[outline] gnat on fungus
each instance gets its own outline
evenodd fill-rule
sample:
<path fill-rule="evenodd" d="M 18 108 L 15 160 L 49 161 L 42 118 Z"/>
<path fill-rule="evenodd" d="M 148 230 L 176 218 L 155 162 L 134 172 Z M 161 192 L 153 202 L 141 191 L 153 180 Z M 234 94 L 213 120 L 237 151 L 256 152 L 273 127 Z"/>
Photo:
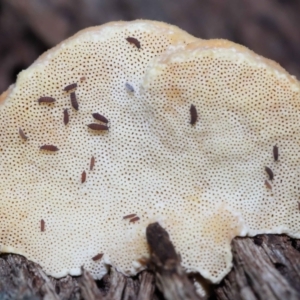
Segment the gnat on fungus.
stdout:
<path fill-rule="evenodd" d="M 41 103 L 49 103 L 47 104 L 52 103 L 54 103 L 56 100 L 54 98 L 45 96 L 46 97 L 40 97 L 38 100 L 39 105 Z"/>
<path fill-rule="evenodd" d="M 128 83 L 125 83 L 125 87 L 127 91 L 127 92 L 132 93 L 134 93 L 134 88 L 132 87 L 133 86 Z"/>
<path fill-rule="evenodd" d="M 136 47 L 136 48 L 140 49 L 141 47 L 140 42 L 135 38 L 131 37 L 127 37 L 126 40 L 131 44 L 135 45 Z"/>
<path fill-rule="evenodd" d="M 40 228 L 41 232 L 44 232 L 45 230 L 45 221 L 42 219 L 41 218 L 40 224 Z"/>
<path fill-rule="evenodd" d="M 64 115 L 64 116 L 63 120 L 65 125 L 67 125 L 69 122 L 69 118 L 68 109 L 64 109 L 63 113 Z"/>
<path fill-rule="evenodd" d="M 28 138 L 25 134 L 21 128 L 19 128 L 19 134 L 20 136 L 23 140 L 27 140 Z"/>
<path fill-rule="evenodd" d="M 270 179 L 272 181 L 274 177 L 273 171 L 268 167 L 265 167 L 265 170 L 269 177 L 269 181 Z"/>
<path fill-rule="evenodd" d="M 91 129 L 97 131 L 104 131 L 109 129 L 107 125 L 97 124 L 98 123 L 94 123 L 86 125 Z"/>
<path fill-rule="evenodd" d="M 95 159 L 94 156 L 92 156 L 90 162 L 90 171 L 92 171 L 94 167 L 95 163 Z"/>
<path fill-rule="evenodd" d="M 52 152 L 58 151 L 59 150 L 56 146 L 52 145 L 44 145 L 40 147 L 40 150 L 44 150 Z"/>
<path fill-rule="evenodd" d="M 136 214 L 130 214 L 125 216 L 124 215 L 123 219 L 128 219 L 132 218 L 136 216 Z"/>
<path fill-rule="evenodd" d="M 141 265 L 141 259 L 149 256 L 144 230 L 149 223 L 158 222 L 167 229 L 172 241 L 182 256 L 182 265 L 189 271 L 198 272 L 215 283 L 219 281 L 230 271 L 232 257 L 230 243 L 235 236 L 255 235 L 259 233 L 284 233 L 296 238 L 300 237 L 297 179 L 300 175 L 300 153 L 299 149 L 300 129 L 300 83 L 277 64 L 261 57 L 242 46 L 223 40 L 200 40 L 175 27 L 163 23 L 146 21 L 112 23 L 84 30 L 41 56 L 32 66 L 19 74 L 16 84 L 1 97 L 0 110 L 0 209 L 5 218 L 0 218 L 0 251 L 20 253 L 40 264 L 48 274 L 57 277 L 80 274 L 82 264 L 96 278 L 101 278 L 107 271 L 106 264 L 111 264 L 126 275 L 134 275 L 147 265 Z M 72 122 L 62 127 L 62 113 L 75 89 L 80 98 L 80 111 L 72 116 Z M 97 158 L 97 166 L 83 185 L 79 178 L 92 155 Z M 91 114 L 98 110 L 108 116 L 111 130 L 104 124 L 91 123 Z M 54 105 L 37 106 L 36 99 L 41 95 L 50 95 L 56 100 Z M 25 143 L 21 143 L 16 131 L 16 120 L 31 136 Z M 42 215 L 48 224 L 44 235 L 36 227 Z M 143 44 L 143 51 L 137 51 L 139 44 L 126 41 L 127 37 L 137 37 Z M 87 78 L 86 83 L 63 88 L 62 83 L 75 83 L 83 76 Z M 280 143 L 280 162 L 270 148 Z M 135 215 L 123 222 L 124 213 L 143 212 L 140 216 Z M 91 258 L 98 253 L 106 253 L 103 258 L 95 261 Z M 273 178 L 272 191 L 268 185 Z M 123 247 L 115 247 L 116 240 Z M 89 129 L 95 130 L 104 134 L 96 134 Z M 201 126 L 196 126 L 201 117 Z M 50 155 L 45 150 L 56 152 Z"/>
<path fill-rule="evenodd" d="M 79 107 L 76 96 L 75 92 L 71 92 L 70 94 L 71 104 L 73 108 L 77 111 L 78 111 Z"/>
<path fill-rule="evenodd" d="M 273 147 L 273 153 L 274 161 L 278 161 L 278 155 L 279 157 L 278 148 L 276 145 Z"/>
<path fill-rule="evenodd" d="M 191 117 L 190 124 L 193 125 L 197 122 L 198 116 L 196 108 L 193 104 L 190 107 L 190 115 Z"/>
<path fill-rule="evenodd" d="M 87 172 L 83 171 L 81 177 L 81 183 L 84 183 L 86 180 L 86 173 Z"/>
<path fill-rule="evenodd" d="M 76 88 L 77 88 L 77 83 L 72 83 L 74 84 L 70 84 L 65 87 L 64 88 L 63 90 L 67 92 L 68 92 Z"/>
<path fill-rule="evenodd" d="M 93 261 L 96 261 L 101 259 L 102 258 L 104 254 L 102 253 L 100 253 L 98 254 L 93 257 L 92 258 Z"/>
<path fill-rule="evenodd" d="M 92 115 L 96 120 L 106 123 L 108 123 L 108 120 L 103 116 L 98 113 L 93 113 Z"/>
<path fill-rule="evenodd" d="M 139 217 L 135 217 L 129 220 L 131 221 L 128 222 L 132 223 L 136 223 L 135 222 L 140 220 L 140 218 Z"/>

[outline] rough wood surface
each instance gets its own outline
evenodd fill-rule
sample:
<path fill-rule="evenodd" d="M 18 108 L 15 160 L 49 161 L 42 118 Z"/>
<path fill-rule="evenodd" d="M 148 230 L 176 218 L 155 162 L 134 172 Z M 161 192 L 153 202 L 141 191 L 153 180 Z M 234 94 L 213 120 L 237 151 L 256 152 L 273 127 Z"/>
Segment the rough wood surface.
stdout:
<path fill-rule="evenodd" d="M 233 262 L 234 266 L 232 270 L 215 290 L 214 298 L 219 300 L 240 299 L 279 299 L 300 299 L 300 242 L 292 239 L 284 235 L 262 235 L 254 238 L 236 238 L 233 242 Z"/>
<path fill-rule="evenodd" d="M 167 234 L 163 234 L 153 237 L 159 251 L 151 261 L 152 266 L 155 270 L 155 275 L 148 271 L 144 271 L 134 278 L 128 278 L 113 269 L 100 281 L 95 282 L 87 271 L 83 271 L 83 276 L 75 277 L 68 276 L 59 280 L 47 277 L 38 265 L 18 255 L 4 254 L 0 255 L 0 300 L 7 300 L 14 299 L 19 300 L 31 299 L 36 300 L 45 299 L 49 300 L 56 299 L 72 300 L 87 299 L 109 299 L 146 300 L 151 299 L 160 300 L 167 299 L 155 287 L 155 279 L 160 285 L 167 295 L 169 287 L 177 284 L 178 294 L 183 293 L 178 286 L 186 288 L 191 283 L 185 278 L 181 283 L 181 268 L 176 264 L 179 260 L 176 253 L 169 246 L 162 248 L 161 238 L 168 241 Z M 209 300 L 262 299 L 300 299 L 300 241 L 292 239 L 284 235 L 262 235 L 254 238 L 236 238 L 233 242 L 233 269 L 219 285 L 211 287 L 212 293 Z M 177 290 L 173 288 L 173 292 Z"/>
<path fill-rule="evenodd" d="M 164 230 L 157 222 L 152 224 L 148 225 L 146 232 L 147 241 L 151 249 L 150 268 L 154 270 L 157 285 L 164 295 L 167 300 L 189 300 L 200 299 L 196 293 L 195 288 L 188 278 L 180 264 L 180 258 L 177 254 L 166 230 Z"/>

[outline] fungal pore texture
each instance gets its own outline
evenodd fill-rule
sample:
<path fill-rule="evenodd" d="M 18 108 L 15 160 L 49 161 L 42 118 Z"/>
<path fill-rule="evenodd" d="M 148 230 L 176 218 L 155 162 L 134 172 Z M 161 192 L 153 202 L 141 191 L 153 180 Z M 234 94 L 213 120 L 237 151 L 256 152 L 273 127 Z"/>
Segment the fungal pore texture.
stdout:
<path fill-rule="evenodd" d="M 182 258 L 182 264 L 189 271 L 198 271 L 213 282 L 219 282 L 230 269 L 232 256 L 229 242 L 236 236 L 255 235 L 261 233 L 284 233 L 300 239 L 299 213 L 298 204 L 300 193 L 300 103 L 299 82 L 275 63 L 261 57 L 239 45 L 223 40 L 200 40 L 171 25 L 148 21 L 110 23 L 82 31 L 45 53 L 30 67 L 19 74 L 16 84 L 0 97 L 0 251 L 19 253 L 40 264 L 48 274 L 57 277 L 80 274 L 82 264 L 96 278 L 100 278 L 107 272 L 106 264 L 112 264 L 125 274 L 133 275 L 145 267 L 138 259 L 149 256 L 144 230 L 150 222 L 158 222 L 167 230 Z M 108 130 L 91 130 L 87 125 L 92 123 L 103 124 L 92 117 L 95 111 L 106 118 Z M 79 107 L 77 111 L 71 107 L 70 92 L 75 92 Z M 265 183 L 269 178 L 265 170 L 266 166 L 272 170 L 274 176 L 269 189 Z M 192 104 L 196 107 L 197 120 L 192 126 L 190 110 Z M 59 151 L 40 151 L 41 145 L 55 145 Z M 39 104 L 40 97 L 53 97 L 56 102 Z M 141 47 L 137 48 L 125 39 L 129 37 L 137 38 Z M 67 108 L 69 113 L 68 127 L 64 125 L 62 112 Z M 278 160 L 274 161 L 273 150 L 275 144 L 278 149 Z M 77 82 L 73 91 L 65 91 L 65 87 Z M 123 217 L 134 213 L 137 217 L 133 221 Z M 27 139 L 20 138 L 19 127 L 25 132 Z M 83 170 L 87 174 L 83 185 L 80 178 Z M 42 219 L 46 225 L 44 231 L 39 228 Z M 91 157 L 94 157 L 94 167 L 90 168 Z M 132 93 L 126 90 L 127 85 L 132 86 Z"/>

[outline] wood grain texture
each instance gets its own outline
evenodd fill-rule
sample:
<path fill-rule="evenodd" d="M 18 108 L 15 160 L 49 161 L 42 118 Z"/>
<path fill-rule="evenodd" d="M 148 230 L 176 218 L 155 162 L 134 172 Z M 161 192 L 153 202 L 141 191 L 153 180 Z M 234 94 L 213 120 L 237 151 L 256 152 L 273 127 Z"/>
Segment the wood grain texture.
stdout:
<path fill-rule="evenodd" d="M 196 293 L 195 288 L 188 278 L 180 264 L 180 259 L 177 254 L 166 230 L 161 227 L 158 223 L 151 223 L 146 230 L 146 235 L 148 243 L 152 251 L 150 261 L 150 269 L 153 269 L 157 280 L 156 284 L 163 293 L 167 300 L 178 300 L 201 299 Z"/>
<path fill-rule="evenodd" d="M 250 238 L 235 238 L 232 244 L 234 257 L 233 262 L 234 266 L 232 270 L 215 290 L 214 298 L 219 300 L 240 299 L 300 299 L 300 262 L 299 241 L 293 240 L 284 235 L 262 235 L 252 239 Z"/>
<path fill-rule="evenodd" d="M 100 281 L 94 281 L 89 273 L 84 270 L 82 276 L 76 277 L 68 276 L 58 280 L 45 275 L 40 266 L 19 255 L 5 254 L 0 255 L 0 299 L 15 299 L 19 300 L 32 299 L 36 300 L 43 299 L 51 300 L 56 299 L 72 300 L 87 299 L 113 299 L 142 300 L 187 299 L 184 293 L 186 288 L 190 289 L 191 277 L 187 278 L 179 264 L 180 260 L 174 249 L 170 248 L 172 244 L 166 233 L 157 234 L 154 229 L 153 241 L 157 241 L 157 248 L 160 253 L 156 253 L 151 261 L 150 265 L 154 272 L 144 271 L 133 278 L 128 278 L 111 268 L 109 273 Z M 249 300 L 266 299 L 300 299 L 300 241 L 288 237 L 284 235 L 261 235 L 253 238 L 237 238 L 233 240 L 233 269 L 219 285 L 211 286 L 212 294 L 206 299 L 213 300 L 226 300 L 245 299 Z M 159 292 L 155 286 L 156 281 L 164 293 Z M 166 239 L 166 243 L 160 242 Z"/>

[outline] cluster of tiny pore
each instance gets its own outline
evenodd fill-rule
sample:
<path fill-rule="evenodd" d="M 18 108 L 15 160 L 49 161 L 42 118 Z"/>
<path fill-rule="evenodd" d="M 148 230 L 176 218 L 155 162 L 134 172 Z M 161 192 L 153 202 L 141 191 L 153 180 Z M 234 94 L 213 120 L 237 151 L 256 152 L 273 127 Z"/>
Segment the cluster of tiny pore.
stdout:
<path fill-rule="evenodd" d="M 139 21 L 120 25 L 110 25 L 84 32 L 65 42 L 20 75 L 17 84 L 0 109 L 0 192 L 1 226 L 0 236 L 1 250 L 21 253 L 41 264 L 49 274 L 57 277 L 69 274 L 78 275 L 82 264 L 97 279 L 106 273 L 105 263 L 111 263 L 126 274 L 133 275 L 143 267 L 140 259 L 149 255 L 145 237 L 145 228 L 149 223 L 158 221 L 165 227 L 182 258 L 183 265 L 189 270 L 199 271 L 207 278 L 217 282 L 229 270 L 231 262 L 230 242 L 233 236 L 266 232 L 285 233 L 299 237 L 299 159 L 300 106 L 299 85 L 287 74 L 270 66 L 244 49 L 232 50 L 236 45 L 222 49 L 197 47 L 196 39 L 173 27 L 154 22 Z M 195 43 L 194 47 L 184 47 L 191 42 Z"/>

